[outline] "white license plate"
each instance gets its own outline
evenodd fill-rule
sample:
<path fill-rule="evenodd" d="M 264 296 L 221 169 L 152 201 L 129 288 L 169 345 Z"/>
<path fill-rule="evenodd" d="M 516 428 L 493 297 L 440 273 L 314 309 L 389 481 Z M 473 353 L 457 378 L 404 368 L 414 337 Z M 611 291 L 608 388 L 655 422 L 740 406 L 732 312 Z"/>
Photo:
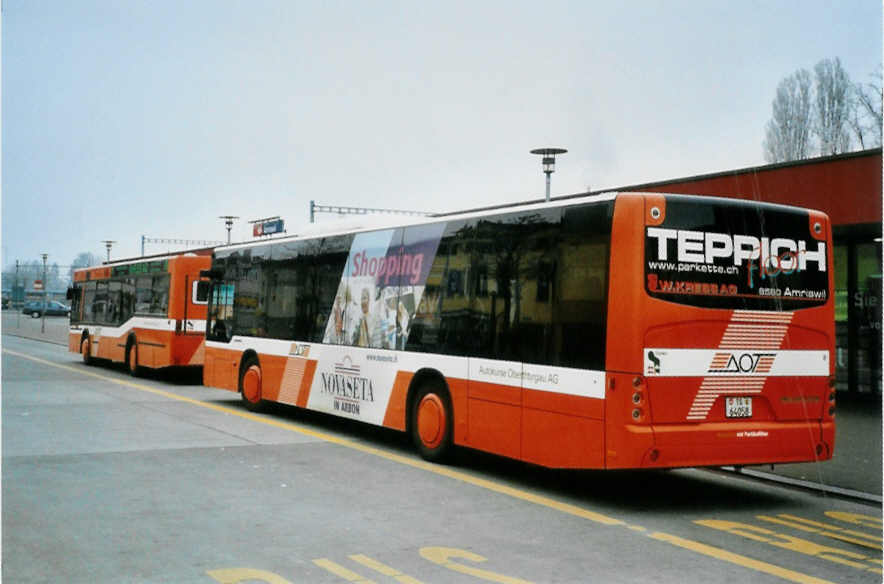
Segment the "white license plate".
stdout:
<path fill-rule="evenodd" d="M 752 397 L 727 397 L 725 404 L 727 418 L 747 418 L 752 416 Z"/>

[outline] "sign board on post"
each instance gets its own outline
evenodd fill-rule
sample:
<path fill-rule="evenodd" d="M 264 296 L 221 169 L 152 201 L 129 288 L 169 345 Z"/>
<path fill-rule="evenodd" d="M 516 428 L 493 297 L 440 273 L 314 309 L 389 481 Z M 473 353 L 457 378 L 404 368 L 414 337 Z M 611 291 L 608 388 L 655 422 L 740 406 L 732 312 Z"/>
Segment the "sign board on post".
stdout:
<path fill-rule="evenodd" d="M 253 227 L 253 236 L 257 237 L 258 236 L 270 235 L 283 232 L 284 228 L 284 221 L 281 219 L 274 219 L 276 220 L 267 221 L 259 223 L 255 223 Z"/>
<path fill-rule="evenodd" d="M 43 290 L 43 284 L 42 280 L 38 279 L 35 279 L 33 283 L 33 289 L 36 290 Z"/>

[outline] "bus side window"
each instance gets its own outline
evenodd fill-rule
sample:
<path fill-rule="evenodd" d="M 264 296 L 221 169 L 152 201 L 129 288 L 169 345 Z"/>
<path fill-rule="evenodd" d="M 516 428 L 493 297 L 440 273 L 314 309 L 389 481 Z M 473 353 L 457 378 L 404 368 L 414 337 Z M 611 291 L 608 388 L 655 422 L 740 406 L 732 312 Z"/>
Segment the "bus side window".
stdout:
<path fill-rule="evenodd" d="M 98 281 L 96 284 L 92 308 L 92 315 L 93 321 L 100 324 L 106 322 L 106 315 L 108 300 L 108 281 Z"/>
<path fill-rule="evenodd" d="M 121 321 L 125 322 L 131 318 L 135 312 L 136 289 L 135 278 L 127 278 L 121 282 L 122 289 L 121 294 Z"/>
<path fill-rule="evenodd" d="M 105 316 L 105 322 L 108 324 L 119 324 L 121 314 L 121 301 L 122 283 L 119 281 L 110 281 L 108 284 L 107 306 Z"/>
<path fill-rule="evenodd" d="M 217 281 L 211 283 L 209 320 L 208 325 L 208 339 L 225 342 L 229 341 L 233 334 L 233 310 L 234 284 L 229 282 Z"/>
<path fill-rule="evenodd" d="M 152 288 L 152 281 L 150 276 L 139 276 L 136 281 L 136 295 L 135 312 L 141 314 L 149 314 L 151 306 L 153 293 Z"/>
<path fill-rule="evenodd" d="M 82 300 L 83 306 L 83 320 L 87 322 L 95 322 L 93 310 L 97 283 L 95 281 L 92 281 L 84 283 Z"/>
<path fill-rule="evenodd" d="M 66 299 L 70 301 L 71 308 L 70 317 L 72 324 L 80 321 L 80 312 L 82 293 L 82 289 L 78 283 L 74 283 L 69 289 L 68 287 Z"/>
<path fill-rule="evenodd" d="M 151 314 L 166 315 L 168 311 L 169 286 L 170 278 L 168 274 L 153 276 L 151 287 L 152 293 L 149 311 Z"/>

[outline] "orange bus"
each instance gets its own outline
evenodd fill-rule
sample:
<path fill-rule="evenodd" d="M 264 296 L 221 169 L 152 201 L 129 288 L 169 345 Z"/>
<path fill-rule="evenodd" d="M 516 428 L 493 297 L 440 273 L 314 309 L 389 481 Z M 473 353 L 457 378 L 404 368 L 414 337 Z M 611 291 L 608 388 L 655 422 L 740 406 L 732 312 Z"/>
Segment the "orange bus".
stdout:
<path fill-rule="evenodd" d="M 424 458 L 439 461 L 457 444 L 549 467 L 600 469 L 764 464 L 830 459 L 834 445 L 834 329 L 831 228 L 827 216 L 815 211 L 724 198 L 634 193 L 615 193 L 437 216 L 383 229 L 357 229 L 216 248 L 208 276 L 211 281 L 204 384 L 240 393 L 246 407 L 257 410 L 264 402 L 280 402 L 408 432 Z"/>
<path fill-rule="evenodd" d="M 172 366 L 201 366 L 203 362 L 208 284 L 200 281 L 200 272 L 211 265 L 211 248 L 176 254 L 131 259 L 106 263 L 101 266 L 76 270 L 68 297 L 71 302 L 69 351 L 81 354 L 85 363 L 89 364 L 96 358 L 125 363 L 131 375 L 139 375 L 145 368 L 154 369 Z"/>

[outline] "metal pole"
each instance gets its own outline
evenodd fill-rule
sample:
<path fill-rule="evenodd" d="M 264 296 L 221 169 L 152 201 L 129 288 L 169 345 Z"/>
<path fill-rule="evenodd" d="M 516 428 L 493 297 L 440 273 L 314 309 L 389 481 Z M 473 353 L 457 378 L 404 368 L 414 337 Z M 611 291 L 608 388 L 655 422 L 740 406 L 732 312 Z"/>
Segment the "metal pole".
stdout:
<path fill-rule="evenodd" d="M 43 266 L 43 307 L 41 317 L 41 333 L 45 334 L 45 318 L 46 314 L 47 302 L 48 289 L 46 277 L 46 263 L 48 254 L 42 254 Z"/>
<path fill-rule="evenodd" d="M 13 294 L 13 307 L 15 304 L 14 300 L 18 287 L 18 278 L 19 264 L 19 260 L 16 260 L 16 267 L 15 286 Z M 20 328 L 20 318 L 22 307 L 20 306 L 17 311 L 17 320 L 16 329 Z"/>
<path fill-rule="evenodd" d="M 145 235 L 142 235 L 141 238 L 141 256 L 144 256 L 145 244 Z"/>
<path fill-rule="evenodd" d="M 231 242 L 231 231 L 234 220 L 239 218 L 238 216 L 224 215 L 225 216 L 218 216 L 225 221 L 225 225 L 227 230 L 227 244 L 229 245 Z"/>
<path fill-rule="evenodd" d="M 562 148 L 540 148 L 529 151 L 533 154 L 544 156 L 541 161 L 543 171 L 546 175 L 546 201 L 550 202 L 550 181 L 552 172 L 554 172 L 555 156 L 559 154 L 563 154 L 567 152 L 567 150 Z"/>
<path fill-rule="evenodd" d="M 314 223 L 314 213 L 315 201 L 311 199 L 310 204 L 310 223 Z"/>
<path fill-rule="evenodd" d="M 117 242 L 113 240 L 102 240 L 102 243 L 104 243 L 106 247 L 107 253 L 107 261 L 109 264 L 110 260 L 110 254 L 112 246 L 112 245 Z"/>

